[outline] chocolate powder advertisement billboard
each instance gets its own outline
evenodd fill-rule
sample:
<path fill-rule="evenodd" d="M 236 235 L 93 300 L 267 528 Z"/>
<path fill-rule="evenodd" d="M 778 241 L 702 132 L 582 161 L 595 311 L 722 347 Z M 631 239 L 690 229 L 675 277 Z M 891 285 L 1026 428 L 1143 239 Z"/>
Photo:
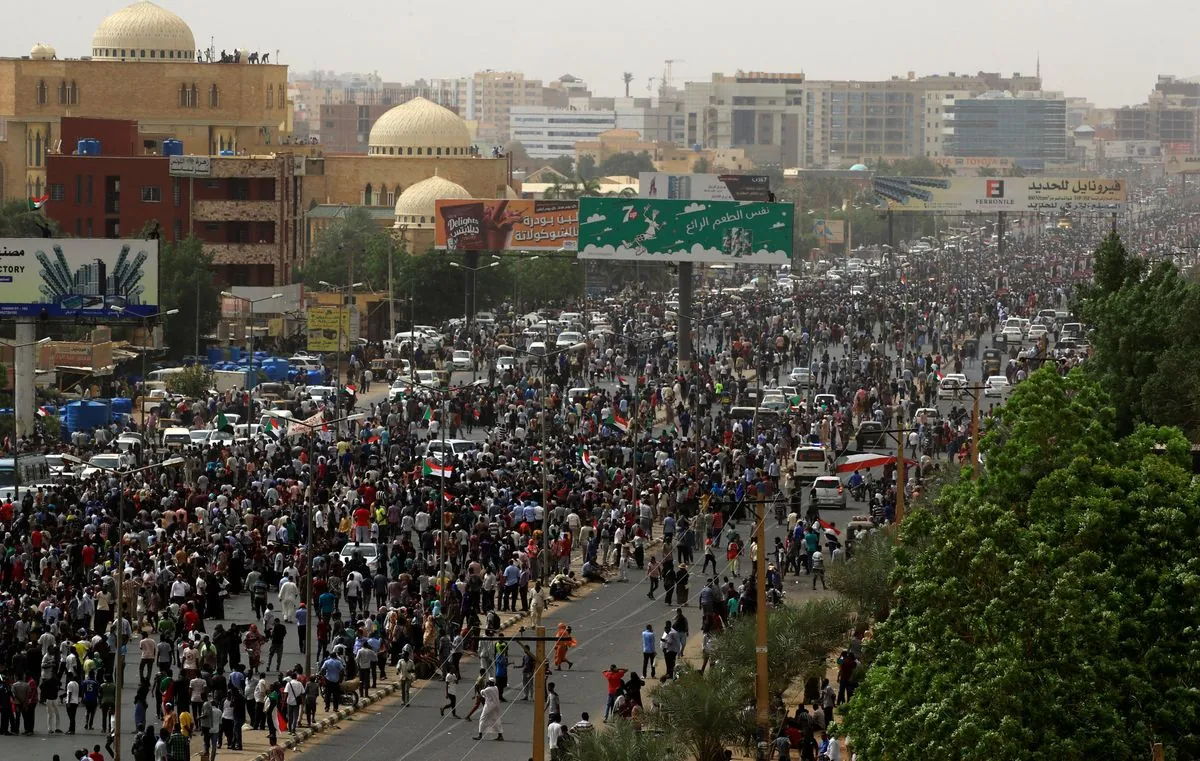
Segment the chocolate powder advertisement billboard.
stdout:
<path fill-rule="evenodd" d="M 578 239 L 578 201 L 526 200 L 446 200 L 436 202 L 435 248 L 449 251 L 551 250 L 575 251 Z"/>

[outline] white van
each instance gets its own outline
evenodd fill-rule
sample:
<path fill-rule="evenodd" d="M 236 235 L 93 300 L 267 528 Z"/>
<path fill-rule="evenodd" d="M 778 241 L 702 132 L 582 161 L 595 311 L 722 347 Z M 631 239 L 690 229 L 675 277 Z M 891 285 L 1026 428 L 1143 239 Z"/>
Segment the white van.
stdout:
<path fill-rule="evenodd" d="M 259 427 L 258 432 L 263 433 L 269 433 L 274 426 L 271 425 L 273 420 L 278 422 L 283 431 L 286 431 L 294 416 L 290 410 L 268 410 L 261 415 L 259 422 Z"/>
<path fill-rule="evenodd" d="M 794 467 L 795 477 L 798 482 L 810 481 L 827 474 L 827 458 L 824 448 L 819 446 L 802 446 L 795 449 L 794 460 Z"/>
<path fill-rule="evenodd" d="M 182 373 L 187 369 L 183 367 L 174 367 L 170 368 L 165 368 L 149 372 L 146 376 L 146 380 L 152 382 L 161 382 L 165 383 L 169 377 Z"/>
<path fill-rule="evenodd" d="M 179 450 L 192 446 L 192 438 L 188 428 L 174 427 L 165 429 L 162 434 L 161 441 L 162 446 L 168 449 Z"/>

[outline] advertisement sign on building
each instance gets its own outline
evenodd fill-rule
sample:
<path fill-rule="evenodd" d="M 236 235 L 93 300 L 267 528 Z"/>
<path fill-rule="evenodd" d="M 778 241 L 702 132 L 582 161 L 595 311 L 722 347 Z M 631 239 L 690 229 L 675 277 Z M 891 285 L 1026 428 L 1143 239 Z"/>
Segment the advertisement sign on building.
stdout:
<path fill-rule="evenodd" d="M 1102 142 L 1103 157 L 1108 160 L 1131 160 L 1155 158 L 1162 155 L 1162 147 L 1160 141 L 1148 140 L 1108 140 Z"/>
<path fill-rule="evenodd" d="M 169 156 L 169 172 L 170 176 L 187 177 L 207 177 L 211 175 L 211 157 L 205 156 L 181 155 Z"/>
<path fill-rule="evenodd" d="M 578 234 L 578 203 L 573 200 L 447 200 L 436 201 L 435 248 L 450 251 L 553 250 L 575 251 Z"/>
<path fill-rule="evenodd" d="M 641 172 L 639 176 L 640 197 L 683 200 L 723 200 L 767 202 L 770 194 L 769 177 L 765 175 L 701 174 L 676 174 L 652 172 Z"/>
<path fill-rule="evenodd" d="M 40 316 L 43 309 L 50 318 L 103 317 L 109 318 L 151 316 L 159 311 L 159 248 L 157 240 L 125 239 L 65 239 L 24 238 L 20 239 L 0 239 L 0 316 Z"/>
<path fill-rule="evenodd" d="M 831 220 L 821 219 L 814 222 L 813 234 L 825 244 L 841 244 L 845 243 L 845 225 L 844 220 Z"/>
<path fill-rule="evenodd" d="M 1004 157 L 987 157 L 983 156 L 973 157 L 962 157 L 941 156 L 937 157 L 931 157 L 931 161 L 941 167 L 955 169 L 956 171 L 986 169 L 1000 171 L 1011 170 L 1014 165 L 1014 159 Z"/>
<path fill-rule="evenodd" d="M 353 309 L 335 306 L 311 306 L 306 310 L 307 326 L 307 350 L 313 352 L 327 352 L 346 351 L 354 337 L 351 330 Z M 342 343 L 339 348 L 339 335 Z"/>
<path fill-rule="evenodd" d="M 1166 174 L 1173 175 L 1200 172 L 1200 155 L 1171 155 L 1166 157 L 1165 162 Z"/>
<path fill-rule="evenodd" d="M 661 200 L 605 197 L 580 199 L 579 259 L 689 261 L 707 263 L 783 264 L 790 262 L 793 242 L 794 206 L 786 203 L 743 203 L 726 201 Z"/>
<path fill-rule="evenodd" d="M 1127 199 L 1127 188 L 1124 180 L 1104 178 L 970 178 L 875 177 L 872 187 L 878 201 L 889 210 L 900 212 L 1058 212 L 1076 211 L 1113 212 L 1122 210 Z"/>

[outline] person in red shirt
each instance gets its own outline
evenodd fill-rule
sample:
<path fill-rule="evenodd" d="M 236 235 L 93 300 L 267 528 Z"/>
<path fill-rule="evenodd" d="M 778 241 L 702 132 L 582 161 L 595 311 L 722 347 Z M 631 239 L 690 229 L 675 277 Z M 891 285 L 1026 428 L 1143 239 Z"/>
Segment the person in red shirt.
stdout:
<path fill-rule="evenodd" d="M 95 547 L 89 544 L 85 544 L 81 550 L 81 555 L 84 568 L 90 569 L 94 565 L 96 552 Z"/>
<path fill-rule="evenodd" d="M 608 721 L 615 703 L 618 691 L 623 687 L 623 679 L 628 670 L 624 669 L 618 669 L 615 664 L 611 664 L 609 670 L 603 672 L 603 676 L 607 682 L 607 697 L 604 720 Z"/>
<path fill-rule="evenodd" d="M 355 528 L 355 538 L 356 542 L 363 543 L 370 541 L 370 523 L 371 511 L 364 505 L 360 505 L 353 513 Z"/>

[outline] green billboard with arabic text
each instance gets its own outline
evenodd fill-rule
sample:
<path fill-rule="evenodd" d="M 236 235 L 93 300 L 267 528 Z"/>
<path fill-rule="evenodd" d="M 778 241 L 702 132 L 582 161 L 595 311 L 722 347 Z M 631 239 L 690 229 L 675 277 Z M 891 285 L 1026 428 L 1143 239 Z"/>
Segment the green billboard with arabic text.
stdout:
<path fill-rule="evenodd" d="M 584 197 L 579 200 L 579 223 L 578 256 L 582 259 L 688 261 L 707 263 L 784 264 L 790 263 L 793 243 L 794 207 L 787 203 L 767 203 L 599 197 Z"/>

